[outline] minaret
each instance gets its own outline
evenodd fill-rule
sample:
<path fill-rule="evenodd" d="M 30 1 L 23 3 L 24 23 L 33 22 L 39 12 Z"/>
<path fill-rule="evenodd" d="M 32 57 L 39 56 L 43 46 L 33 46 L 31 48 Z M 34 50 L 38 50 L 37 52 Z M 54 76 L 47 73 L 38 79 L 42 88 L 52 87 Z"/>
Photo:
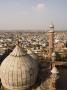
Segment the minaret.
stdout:
<path fill-rule="evenodd" d="M 59 73 L 58 69 L 54 66 L 51 71 L 50 82 L 49 86 L 49 90 L 56 90 L 56 82 L 59 78 L 58 73 L 59 75 Z"/>
<path fill-rule="evenodd" d="M 50 24 L 48 33 L 48 37 L 49 49 L 49 54 L 48 55 L 50 61 L 51 59 L 51 58 L 54 48 L 54 25 L 52 24 Z"/>

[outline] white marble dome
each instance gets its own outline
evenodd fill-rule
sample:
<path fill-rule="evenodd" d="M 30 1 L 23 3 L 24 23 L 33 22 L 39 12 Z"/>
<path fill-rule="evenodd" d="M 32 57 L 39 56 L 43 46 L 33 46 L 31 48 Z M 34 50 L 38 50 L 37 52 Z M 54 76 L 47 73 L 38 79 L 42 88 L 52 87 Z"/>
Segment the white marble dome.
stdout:
<path fill-rule="evenodd" d="M 58 74 L 59 72 L 55 66 L 54 66 L 51 71 L 52 74 Z"/>
<path fill-rule="evenodd" d="M 56 53 L 54 51 L 52 54 L 52 57 L 56 57 Z"/>
<path fill-rule="evenodd" d="M 49 32 L 53 33 L 54 31 L 54 25 L 52 24 L 50 24 L 49 27 L 48 33 Z"/>
<path fill-rule="evenodd" d="M 36 60 L 32 59 L 32 57 L 31 57 L 27 54 L 26 53 L 21 47 L 17 45 L 13 51 L 13 52 L 10 53 L 10 55 L 6 57 L 4 61 L 2 62 L 1 66 L 0 70 L 1 68 L 1 73 L 0 71 L 1 75 L 0 74 L 1 78 L 1 81 L 3 86 L 8 89 L 11 90 L 23 90 L 28 88 L 35 84 L 36 80 L 37 80 L 38 70 L 38 64 Z"/>
<path fill-rule="evenodd" d="M 54 28 L 54 24 L 50 24 L 49 26 L 50 28 Z"/>

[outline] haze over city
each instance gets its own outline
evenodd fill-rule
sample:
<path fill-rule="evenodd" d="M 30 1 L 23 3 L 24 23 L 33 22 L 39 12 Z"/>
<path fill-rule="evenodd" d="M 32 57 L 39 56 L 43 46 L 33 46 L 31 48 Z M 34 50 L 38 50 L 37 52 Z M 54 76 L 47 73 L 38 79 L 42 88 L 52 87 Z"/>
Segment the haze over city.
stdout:
<path fill-rule="evenodd" d="M 50 23 L 54 23 L 56 30 L 67 30 L 67 0 L 0 0 L 0 30 L 29 30 L 29 28 L 32 32 L 33 28 L 35 30 L 47 30 Z"/>

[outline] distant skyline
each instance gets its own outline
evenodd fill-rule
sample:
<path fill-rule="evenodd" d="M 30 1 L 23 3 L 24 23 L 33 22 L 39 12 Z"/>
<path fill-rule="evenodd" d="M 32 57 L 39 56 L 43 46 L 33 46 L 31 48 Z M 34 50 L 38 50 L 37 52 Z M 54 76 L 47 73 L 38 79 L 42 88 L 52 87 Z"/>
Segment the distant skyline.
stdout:
<path fill-rule="evenodd" d="M 0 30 L 28 30 L 26 29 L 30 30 L 28 29 L 33 30 L 47 30 L 49 28 L 49 24 L 52 23 L 55 25 L 55 29 L 58 30 L 67 30 L 67 0 L 0 0 Z"/>

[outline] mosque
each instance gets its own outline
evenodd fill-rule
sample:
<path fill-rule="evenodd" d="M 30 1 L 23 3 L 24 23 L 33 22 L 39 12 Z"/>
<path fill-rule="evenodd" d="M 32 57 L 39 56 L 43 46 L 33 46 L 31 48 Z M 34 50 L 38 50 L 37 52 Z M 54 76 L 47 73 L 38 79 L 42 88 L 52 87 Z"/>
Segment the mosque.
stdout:
<path fill-rule="evenodd" d="M 49 45 L 49 52 L 48 56 L 50 61 L 51 59 L 53 60 L 52 64 L 52 68 L 50 69 L 51 68 L 46 68 L 42 69 L 39 65 L 40 65 L 38 61 L 39 60 L 37 60 L 30 55 L 28 54 L 27 53 L 21 46 L 19 43 L 17 43 L 13 51 L 5 58 L 1 64 L 0 69 L 0 75 L 1 83 L 0 81 L 1 85 L 0 84 L 1 88 L 0 86 L 1 89 L 0 90 L 56 90 L 56 81 L 58 80 L 59 76 L 58 77 L 59 72 L 55 65 L 54 61 L 55 57 L 55 54 L 53 50 L 54 50 L 54 42 L 53 44 L 54 38 L 53 39 L 54 35 L 54 26 L 52 23 L 50 26 L 50 30 L 48 31 Z M 45 74 L 44 73 L 42 77 L 42 74 L 43 70 Z M 48 67 L 48 64 L 47 65 Z"/>

